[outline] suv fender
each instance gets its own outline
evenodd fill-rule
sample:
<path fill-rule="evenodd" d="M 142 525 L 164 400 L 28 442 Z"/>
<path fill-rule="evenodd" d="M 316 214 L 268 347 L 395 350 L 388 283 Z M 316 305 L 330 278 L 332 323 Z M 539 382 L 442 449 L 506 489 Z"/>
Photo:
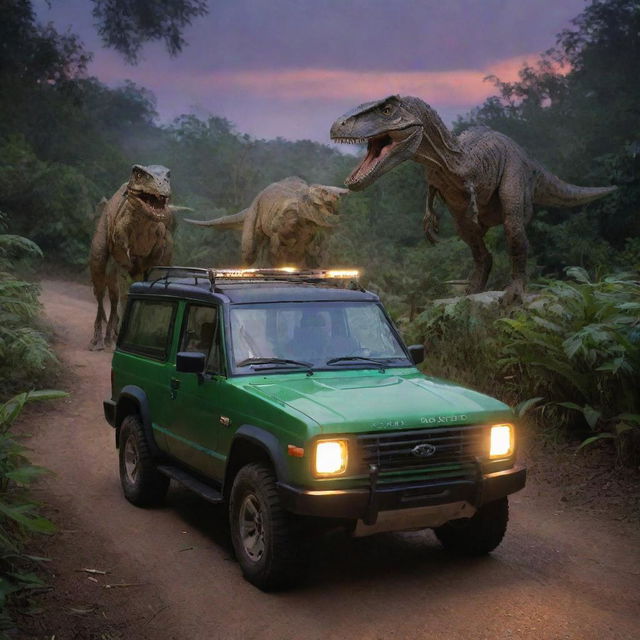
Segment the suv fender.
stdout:
<path fill-rule="evenodd" d="M 120 427 L 125 417 L 133 412 L 137 412 L 140 417 L 142 424 L 144 435 L 150 450 L 151 458 L 157 458 L 161 456 L 161 451 L 158 446 L 153 435 L 149 402 L 146 394 L 143 389 L 135 385 L 128 385 L 123 387 L 118 397 L 116 404 L 114 425 L 116 429 L 116 447 L 119 446 Z"/>
<path fill-rule="evenodd" d="M 278 483 L 287 481 L 288 471 L 284 452 L 280 443 L 276 436 L 264 429 L 253 425 L 243 424 L 236 430 L 231 445 L 225 472 L 223 491 L 226 497 L 230 490 L 237 472 L 245 465 L 253 462 L 266 461 L 273 466 L 276 477 Z"/>

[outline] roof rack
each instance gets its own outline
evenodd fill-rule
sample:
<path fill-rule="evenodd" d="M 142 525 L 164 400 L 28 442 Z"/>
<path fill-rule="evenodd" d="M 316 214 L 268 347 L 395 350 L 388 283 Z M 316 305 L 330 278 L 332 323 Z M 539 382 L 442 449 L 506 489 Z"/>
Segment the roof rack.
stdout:
<path fill-rule="evenodd" d="M 207 280 L 210 284 L 210 291 L 214 290 L 217 282 L 220 281 L 251 284 L 249 283 L 276 281 L 312 283 L 328 283 L 328 281 L 349 281 L 354 288 L 361 288 L 356 284 L 359 274 L 358 270 L 344 269 L 297 269 L 290 267 L 260 269 L 256 268 L 232 268 L 222 269 L 170 266 L 157 266 L 148 270 L 145 274 L 144 281 L 151 281 L 151 286 L 162 281 L 167 287 L 171 279 L 181 278 L 185 279 L 194 278 L 194 284 L 198 285 L 198 280 Z"/>

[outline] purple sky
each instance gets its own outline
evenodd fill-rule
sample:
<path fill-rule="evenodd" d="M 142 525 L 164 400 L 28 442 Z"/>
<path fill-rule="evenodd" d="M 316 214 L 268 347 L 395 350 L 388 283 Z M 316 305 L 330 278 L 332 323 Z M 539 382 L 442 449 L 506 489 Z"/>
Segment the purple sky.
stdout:
<path fill-rule="evenodd" d="M 117 53 L 103 48 L 94 28 L 88 0 L 50 0 L 33 1 L 40 20 L 53 22 L 58 29 L 77 33 L 94 56 L 88 72 L 112 86 L 127 78 L 154 91 L 160 116 L 164 122 L 184 112 L 220 115 L 234 122 L 239 130 L 260 137 L 308 138 L 328 143 L 328 127 L 337 116 L 359 103 L 394 93 L 417 95 L 433 105 L 448 123 L 493 93 L 492 86 L 482 79 L 492 73 L 503 79 L 514 79 L 523 61 L 534 62 L 538 54 L 555 44 L 555 35 L 585 8 L 584 0 L 210 0 L 210 15 L 196 21 L 184 34 L 189 44 L 180 56 L 172 59 L 159 43 L 146 46 L 138 66 L 128 66 Z"/>

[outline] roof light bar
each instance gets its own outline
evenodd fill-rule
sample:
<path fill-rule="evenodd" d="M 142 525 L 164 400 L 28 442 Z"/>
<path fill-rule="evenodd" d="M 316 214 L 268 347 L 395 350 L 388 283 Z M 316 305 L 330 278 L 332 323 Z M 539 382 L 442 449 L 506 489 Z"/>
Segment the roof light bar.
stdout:
<path fill-rule="evenodd" d="M 265 279 L 290 276 L 294 278 L 307 279 L 356 279 L 360 276 L 358 270 L 337 269 L 333 270 L 315 269 L 298 269 L 294 267 L 281 267 L 279 268 L 268 268 L 264 269 L 252 268 L 235 268 L 213 269 L 213 273 L 216 278 L 223 279 L 246 278 Z"/>
<path fill-rule="evenodd" d="M 171 278 L 193 278 L 196 285 L 201 278 L 209 281 L 212 291 L 215 286 L 216 280 L 263 281 L 295 281 L 313 283 L 317 283 L 324 280 L 350 280 L 352 286 L 357 286 L 355 282 L 359 276 L 359 271 L 355 269 L 299 269 L 295 267 L 262 268 L 226 268 L 222 269 L 172 266 L 159 266 L 150 268 L 145 274 L 145 280 L 152 280 L 152 285 L 163 282 L 167 287 Z"/>

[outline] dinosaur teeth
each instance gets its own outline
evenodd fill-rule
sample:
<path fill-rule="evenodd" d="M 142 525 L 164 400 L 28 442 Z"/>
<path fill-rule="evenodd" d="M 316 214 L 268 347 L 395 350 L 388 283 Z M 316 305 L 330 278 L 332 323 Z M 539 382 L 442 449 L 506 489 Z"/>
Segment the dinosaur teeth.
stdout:
<path fill-rule="evenodd" d="M 338 143 L 345 144 L 366 144 L 368 139 L 364 138 L 339 137 L 335 137 L 337 138 L 333 138 L 333 141 Z"/>

